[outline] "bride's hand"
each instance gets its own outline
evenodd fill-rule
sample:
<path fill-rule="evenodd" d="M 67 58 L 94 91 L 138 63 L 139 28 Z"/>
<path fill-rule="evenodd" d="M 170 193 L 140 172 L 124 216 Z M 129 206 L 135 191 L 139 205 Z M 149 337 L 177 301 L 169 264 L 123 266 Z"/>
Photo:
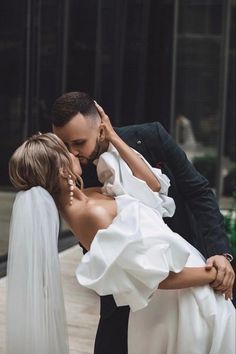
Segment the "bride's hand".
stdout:
<path fill-rule="evenodd" d="M 117 135 L 112 125 L 108 116 L 104 111 L 102 107 L 99 105 L 98 105 L 96 101 L 94 101 L 99 114 L 101 118 L 101 126 L 104 130 L 105 138 L 110 141 Z"/>

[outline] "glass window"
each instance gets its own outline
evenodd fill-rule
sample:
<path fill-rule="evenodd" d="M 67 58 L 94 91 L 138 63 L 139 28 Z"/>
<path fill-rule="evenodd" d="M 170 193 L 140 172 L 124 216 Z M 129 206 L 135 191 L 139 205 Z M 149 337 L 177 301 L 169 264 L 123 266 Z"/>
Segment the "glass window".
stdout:
<path fill-rule="evenodd" d="M 61 93 L 63 82 L 62 77 L 63 69 L 63 38 L 62 34 L 64 30 L 64 1 L 60 0 L 35 2 L 27 1 L 22 1 L 19 8 L 17 1 L 10 0 L 1 4 L 0 19 L 0 30 L 1 34 L 0 43 L 0 117 L 1 121 L 0 138 L 0 164 L 1 168 L 0 181 L 0 224 L 1 228 L 0 239 L 0 262 L 6 260 L 8 244 L 10 216 L 15 193 L 10 183 L 8 175 L 8 161 L 13 152 L 28 136 L 39 131 L 45 132 L 51 130 L 48 116 L 53 100 Z"/>
<path fill-rule="evenodd" d="M 14 194 L 8 191 L 9 182 L 8 175 L 8 162 L 9 158 L 16 147 L 21 142 L 22 136 L 22 132 L 24 128 L 25 98 L 25 78 L 26 72 L 25 68 L 26 56 L 25 46 L 26 40 L 25 26 L 27 13 L 26 8 L 26 2 L 22 1 L 20 6 L 16 6 L 15 0 L 1 3 L 0 20 L 0 31 L 1 35 L 0 40 L 0 116 L 1 123 L 0 136 L 0 167 L 1 165 L 0 182 L 1 187 L 0 196 L 0 224 L 1 228 L 0 237 L 0 261 L 5 258 L 7 252 L 10 215 Z"/>
<path fill-rule="evenodd" d="M 175 34 L 176 44 L 176 60 L 175 64 L 176 74 L 174 118 L 175 134 L 176 139 L 194 165 L 209 181 L 211 187 L 215 190 L 218 197 L 225 193 L 225 179 L 235 166 L 235 138 L 232 132 L 235 127 L 235 81 L 235 41 L 229 40 L 230 34 L 229 29 L 231 25 L 231 38 L 235 27 L 234 21 L 230 21 L 233 11 L 235 14 L 235 6 L 229 6 L 229 1 L 191 1 L 178 1 L 177 10 L 177 30 Z M 227 207 L 227 203 L 223 205 Z"/>
<path fill-rule="evenodd" d="M 66 91 L 82 91 L 87 92 L 93 95 L 94 87 L 95 63 L 96 36 L 97 22 L 97 8 L 99 1 L 88 0 L 84 1 L 72 0 L 69 4 L 68 31 L 68 36 L 67 40 L 68 44 L 67 65 L 67 70 Z"/>
<path fill-rule="evenodd" d="M 25 46 L 26 40 L 25 24 L 27 20 L 26 2 L 22 0 L 21 7 L 16 7 L 15 1 L 10 1 L 1 3 L 0 20 L 0 31 L 1 35 L 0 40 L 0 115 L 1 122 L 0 137 L 0 163 L 1 167 L 0 182 L 1 187 L 9 184 L 7 169 L 9 157 L 14 149 L 20 142 L 22 138 L 22 132 L 24 125 L 24 117 L 25 109 L 24 105 L 25 95 L 25 78 L 26 72 L 25 68 L 26 56 Z"/>

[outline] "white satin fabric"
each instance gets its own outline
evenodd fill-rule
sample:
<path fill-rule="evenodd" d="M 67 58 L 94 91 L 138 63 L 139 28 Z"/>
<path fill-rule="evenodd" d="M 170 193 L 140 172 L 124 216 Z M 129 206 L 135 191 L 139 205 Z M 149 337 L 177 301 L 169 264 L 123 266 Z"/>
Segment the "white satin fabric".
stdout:
<path fill-rule="evenodd" d="M 131 196 L 152 208 L 158 210 L 162 217 L 172 217 L 175 211 L 175 205 L 174 200 L 167 195 L 170 184 L 169 178 L 161 172 L 161 170 L 156 168 L 152 168 L 150 164 L 145 160 L 141 154 L 134 150 L 152 171 L 159 181 L 161 185 L 161 189 L 160 192 L 154 192 L 149 188 L 145 182 L 135 177 L 129 167 L 121 157 L 112 144 L 110 144 L 107 152 L 102 154 L 97 162 L 97 173 L 99 181 L 103 184 L 103 193 L 112 196 L 117 196 L 127 194 Z"/>
<path fill-rule="evenodd" d="M 118 306 L 129 305 L 131 309 L 128 330 L 128 354 L 235 354 L 235 311 L 231 302 L 224 300 L 223 296 L 216 295 L 209 286 L 191 288 L 180 290 L 156 290 L 160 282 L 168 276 L 169 271 L 178 272 L 184 267 L 204 266 L 204 258 L 200 253 L 179 235 L 171 231 L 161 217 L 173 215 L 175 207 L 172 199 L 167 196 L 169 181 L 158 169 L 152 169 L 161 183 L 161 193 L 155 193 L 142 181 L 133 176 L 130 169 L 120 157 L 114 148 L 110 146 L 109 151 L 103 154 L 98 161 L 97 168 L 99 178 L 104 184 L 104 193 L 115 196 L 118 212 L 116 217 L 107 229 L 98 231 L 93 241 L 89 252 L 85 254 L 77 269 L 76 274 L 78 281 L 83 285 L 94 290 L 100 295 L 112 294 Z"/>
<path fill-rule="evenodd" d="M 15 200 L 11 217 L 7 272 L 7 354 L 69 354 L 64 305 L 57 245 L 59 229 L 59 219 L 57 209 L 52 197 L 47 191 L 40 187 L 34 187 L 29 190 L 18 193 Z"/>

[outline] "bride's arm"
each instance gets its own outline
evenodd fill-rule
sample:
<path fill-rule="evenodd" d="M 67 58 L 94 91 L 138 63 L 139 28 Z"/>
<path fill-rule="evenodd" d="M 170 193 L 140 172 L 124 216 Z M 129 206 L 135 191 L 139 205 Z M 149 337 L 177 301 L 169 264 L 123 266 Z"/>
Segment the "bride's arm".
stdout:
<path fill-rule="evenodd" d="M 182 271 L 178 273 L 170 272 L 167 278 L 162 281 L 159 285 L 159 289 L 180 289 L 197 286 L 202 286 L 210 283 L 215 280 L 216 274 L 216 272 L 215 267 L 208 271 L 203 267 L 185 267 Z"/>
<path fill-rule="evenodd" d="M 204 267 L 185 267 L 181 272 L 177 273 L 170 272 L 168 277 L 160 283 L 158 288 L 167 290 L 180 289 L 198 286 L 201 286 L 209 284 L 214 281 L 216 277 L 217 271 L 214 267 L 210 270 L 208 270 Z M 232 298 L 232 289 L 230 289 L 225 292 L 225 300 Z"/>
<path fill-rule="evenodd" d="M 98 104 L 96 104 L 99 113 L 101 118 L 101 126 L 103 127 L 104 133 L 105 138 L 111 142 L 118 151 L 122 159 L 125 161 L 132 171 L 133 175 L 140 179 L 145 181 L 150 188 L 154 191 L 159 191 L 161 186 L 157 178 L 154 174 L 136 152 L 125 143 L 117 134 L 114 130 L 110 122 L 109 118 Z"/>

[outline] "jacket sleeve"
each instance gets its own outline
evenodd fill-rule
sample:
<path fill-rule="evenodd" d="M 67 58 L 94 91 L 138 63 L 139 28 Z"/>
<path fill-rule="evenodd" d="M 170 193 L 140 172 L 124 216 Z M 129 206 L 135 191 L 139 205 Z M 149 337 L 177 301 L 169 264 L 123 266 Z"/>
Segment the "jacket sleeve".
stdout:
<path fill-rule="evenodd" d="M 184 200 L 189 208 L 195 219 L 201 235 L 203 236 L 206 248 L 209 256 L 223 253 L 230 252 L 228 237 L 225 230 L 223 217 L 220 212 L 215 196 L 209 185 L 208 181 L 199 173 L 197 171 L 187 157 L 185 153 L 177 144 L 160 123 L 154 122 L 156 135 L 150 139 L 154 139 L 153 148 L 156 141 L 159 141 L 159 146 L 155 148 L 161 149 L 161 153 L 163 160 L 171 171 L 175 180 L 176 185 Z"/>

